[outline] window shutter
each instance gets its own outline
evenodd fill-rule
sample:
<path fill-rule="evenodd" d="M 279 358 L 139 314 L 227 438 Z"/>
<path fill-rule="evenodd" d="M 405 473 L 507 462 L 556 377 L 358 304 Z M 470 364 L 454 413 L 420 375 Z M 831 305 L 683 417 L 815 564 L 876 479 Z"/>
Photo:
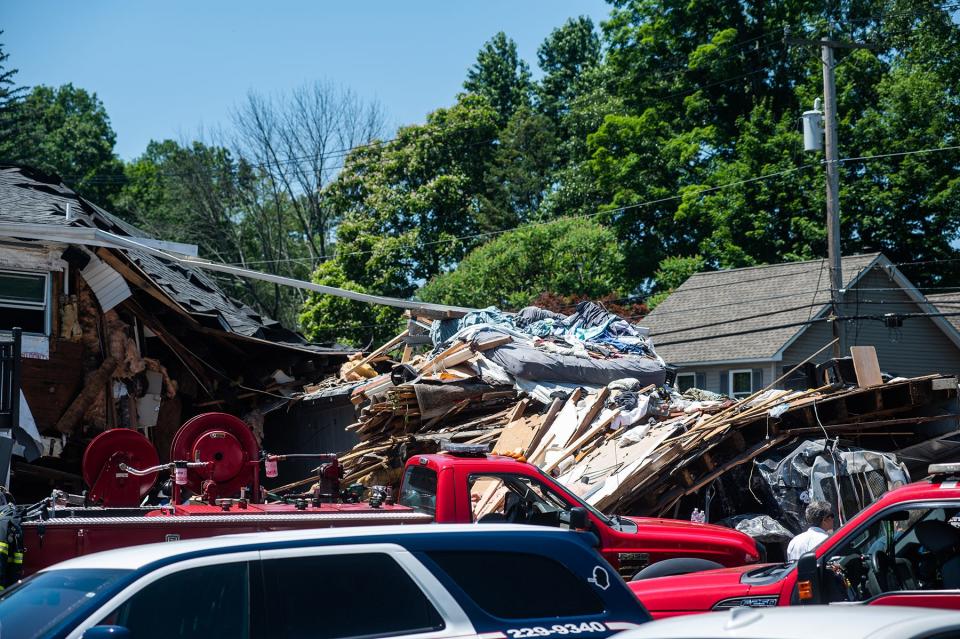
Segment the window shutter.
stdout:
<path fill-rule="evenodd" d="M 721 394 L 729 396 L 730 391 L 729 384 L 729 370 L 720 370 L 720 392 Z"/>
<path fill-rule="evenodd" d="M 752 369 L 752 374 L 753 392 L 761 391 L 764 387 L 763 376 L 763 368 Z"/>
<path fill-rule="evenodd" d="M 705 373 L 701 373 L 697 372 L 699 373 L 695 373 L 695 384 L 696 388 L 701 389 L 706 389 L 706 377 Z"/>

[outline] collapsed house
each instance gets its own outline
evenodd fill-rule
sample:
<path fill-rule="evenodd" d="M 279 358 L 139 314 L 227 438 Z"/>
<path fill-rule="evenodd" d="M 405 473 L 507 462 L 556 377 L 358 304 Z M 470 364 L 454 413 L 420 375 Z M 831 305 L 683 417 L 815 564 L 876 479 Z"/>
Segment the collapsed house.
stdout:
<path fill-rule="evenodd" d="M 19 364 L 20 401 L 16 444 L 7 447 L 14 455 L 12 484 L 21 500 L 46 495 L 52 485 L 79 492 L 84 486 L 78 470 L 86 443 L 102 430 L 119 427 L 136 429 L 148 436 L 164 460 L 176 429 L 187 419 L 199 413 L 217 411 L 240 415 L 261 439 L 265 430 L 281 430 L 293 414 L 280 409 L 302 394 L 302 387 L 335 373 L 349 353 L 338 347 L 309 344 L 299 335 L 228 296 L 214 280 L 202 272 L 146 250 L 157 247 L 175 254 L 196 254 L 196 247 L 155 240 L 67 188 L 58 179 L 21 167 L 0 167 L 0 223 L 15 223 L 43 240 L 7 235 L 0 237 L 0 341 L 15 328 L 22 329 Z M 82 229 L 95 229 L 133 240 L 145 250 L 117 248 L 75 239 Z M 5 475 L 7 459 L 0 459 Z"/>
<path fill-rule="evenodd" d="M 843 520 L 909 476 L 924 476 L 927 464 L 953 452 L 941 442 L 957 435 L 957 378 L 941 375 L 884 380 L 871 347 L 855 350 L 853 358 L 833 360 L 819 370 L 822 380 L 801 391 L 777 389 L 779 379 L 739 400 L 693 387 L 680 393 L 646 332 L 592 303 L 583 303 L 569 317 L 530 307 L 512 316 L 491 309 L 431 324 L 431 352 L 412 358 L 402 335 L 363 359 L 355 358 L 341 368 L 340 384 L 317 392 L 348 392 L 359 409 L 359 419 L 349 427 L 361 442 L 341 458 L 347 469 L 345 484 L 396 485 L 404 462 L 413 455 L 438 451 L 444 442 L 490 444 L 494 453 L 524 458 L 561 481 L 588 504 L 610 514 L 691 517 L 762 529 L 762 517 L 773 518 L 788 538 L 801 529 L 804 501 L 820 495 L 838 505 Z M 403 348 L 397 363 L 387 355 Z M 830 342 L 809 356 L 810 360 L 831 346 Z M 771 538 L 770 530 L 759 530 L 758 538 Z M 907 466 L 890 453 L 900 453 Z"/>

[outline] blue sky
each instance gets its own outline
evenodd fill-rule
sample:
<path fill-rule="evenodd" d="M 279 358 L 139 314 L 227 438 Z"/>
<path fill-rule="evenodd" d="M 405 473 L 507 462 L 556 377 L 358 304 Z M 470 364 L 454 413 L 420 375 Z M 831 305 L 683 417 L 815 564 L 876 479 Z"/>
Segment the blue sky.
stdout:
<path fill-rule="evenodd" d="M 422 122 L 427 112 L 452 102 L 481 45 L 500 29 L 517 41 L 520 52 L 536 73 L 536 48 L 552 30 L 575 15 L 589 15 L 597 23 L 608 15 L 609 7 L 603 0 L 521 0 L 369 2 L 174 0 L 160 2 L 100 1 L 4 0 L 0 6 L 0 28 L 9 66 L 19 69 L 17 83 L 57 85 L 69 82 L 95 92 L 104 103 L 117 135 L 116 150 L 123 160 L 139 156 L 150 139 L 196 137 L 200 131 L 228 124 L 231 109 L 250 89 L 280 93 L 316 79 L 327 79 L 348 86 L 364 97 L 380 100 L 392 125 Z"/>

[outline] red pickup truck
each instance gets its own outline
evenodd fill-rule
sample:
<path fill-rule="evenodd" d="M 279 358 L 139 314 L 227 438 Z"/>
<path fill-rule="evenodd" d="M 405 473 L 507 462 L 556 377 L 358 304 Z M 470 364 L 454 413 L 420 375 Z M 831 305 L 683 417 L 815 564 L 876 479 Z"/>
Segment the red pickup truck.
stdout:
<path fill-rule="evenodd" d="M 627 581 L 646 568 L 646 574 L 675 574 L 724 566 L 735 566 L 758 562 L 759 554 L 756 544 L 749 536 L 725 527 L 671 519 L 607 516 L 587 504 L 534 465 L 503 456 L 438 454 L 417 456 L 408 460 L 400 489 L 399 504 L 430 515 L 438 522 L 485 522 L 492 521 L 560 526 L 564 524 L 592 531 L 599 538 L 599 550 Z M 498 503 L 495 509 L 483 509 L 485 499 Z"/>
<path fill-rule="evenodd" d="M 475 523 L 481 498 L 489 497 L 490 506 L 479 522 L 502 521 L 590 529 L 597 537 L 602 555 L 628 579 L 647 566 L 667 574 L 723 566 L 735 566 L 758 561 L 759 555 L 753 539 L 739 532 L 718 526 L 673 520 L 607 516 L 592 508 L 534 466 L 508 457 L 482 454 L 436 454 L 413 457 L 407 462 L 397 504 L 337 503 L 258 504 L 236 499 L 219 499 L 216 504 L 193 504 L 161 509 L 124 509 L 71 507 L 47 508 L 46 516 L 25 517 L 22 526 L 25 546 L 24 573 L 29 574 L 57 562 L 88 553 L 157 541 L 197 538 L 243 532 L 394 523 Z"/>
<path fill-rule="evenodd" d="M 848 602 L 960 609 L 960 464 L 938 464 L 930 467 L 931 478 L 891 491 L 856 515 L 813 551 L 790 563 L 746 566 L 631 582 L 629 586 L 655 618 L 659 618 L 746 606 L 759 607 Z"/>

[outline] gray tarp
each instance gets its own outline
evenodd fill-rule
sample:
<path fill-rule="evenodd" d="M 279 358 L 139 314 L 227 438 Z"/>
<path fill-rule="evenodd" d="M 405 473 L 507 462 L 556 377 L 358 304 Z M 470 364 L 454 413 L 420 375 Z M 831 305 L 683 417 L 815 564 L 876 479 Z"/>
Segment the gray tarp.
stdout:
<path fill-rule="evenodd" d="M 627 377 L 635 378 L 644 386 L 651 384 L 662 385 L 665 380 L 665 369 L 657 360 L 648 357 L 630 356 L 606 359 L 598 359 L 546 352 L 524 343 L 515 342 L 484 352 L 484 356 L 500 366 L 512 376 L 529 380 L 563 382 L 573 382 L 588 385 L 604 386 L 613 381 Z M 478 335 L 474 341 L 483 341 L 497 336 L 492 331 L 490 335 Z"/>

